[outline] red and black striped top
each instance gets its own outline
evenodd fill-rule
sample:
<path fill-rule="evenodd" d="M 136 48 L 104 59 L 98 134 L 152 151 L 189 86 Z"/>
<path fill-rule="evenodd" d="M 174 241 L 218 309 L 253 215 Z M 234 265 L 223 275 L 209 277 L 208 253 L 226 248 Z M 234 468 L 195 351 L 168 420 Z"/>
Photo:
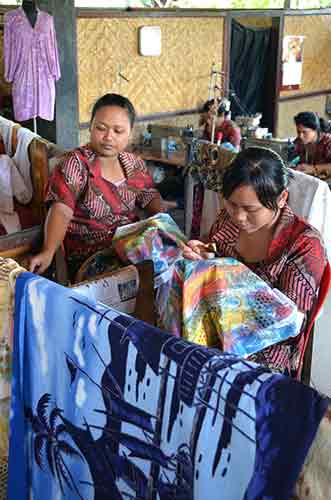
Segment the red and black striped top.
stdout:
<path fill-rule="evenodd" d="M 239 233 L 239 229 L 232 221 L 226 210 L 222 210 L 211 229 L 210 236 L 211 241 L 215 242 L 219 256 L 226 257 L 232 257 L 244 263 L 254 272 L 273 287 L 278 289 L 288 296 L 292 301 L 296 303 L 299 309 L 307 314 L 315 304 L 320 283 L 327 260 L 324 244 L 320 233 L 301 218 L 294 214 L 289 206 L 285 205 L 276 224 L 274 235 L 268 250 L 267 258 L 261 262 L 253 263 L 246 263 L 236 249 Z M 302 339 L 300 335 L 294 340 L 281 345 L 277 345 L 263 351 L 262 355 L 254 359 L 260 362 L 266 362 L 270 367 L 283 371 L 284 365 L 290 364 L 290 370 L 295 369 L 298 358 L 298 352 Z"/>
<path fill-rule="evenodd" d="M 73 217 L 69 225 L 65 239 L 65 246 L 68 257 L 76 256 L 80 258 L 87 257 L 96 251 L 106 247 L 111 240 L 117 227 L 137 220 L 136 206 L 143 208 L 159 195 L 147 170 L 143 161 L 132 154 L 124 152 L 119 154 L 119 158 L 125 177 L 125 181 L 118 185 L 114 184 L 102 177 L 100 164 L 96 154 L 88 145 L 76 149 L 67 154 L 51 175 L 48 185 L 46 196 L 46 202 L 62 202 L 73 210 Z"/>

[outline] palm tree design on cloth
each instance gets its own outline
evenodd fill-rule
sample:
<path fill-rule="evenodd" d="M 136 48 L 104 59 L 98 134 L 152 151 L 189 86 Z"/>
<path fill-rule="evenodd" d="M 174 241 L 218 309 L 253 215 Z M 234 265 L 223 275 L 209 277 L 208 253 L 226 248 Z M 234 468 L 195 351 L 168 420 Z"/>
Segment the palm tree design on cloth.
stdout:
<path fill-rule="evenodd" d="M 82 455 L 63 439 L 63 435 L 67 434 L 65 424 L 57 423 L 62 411 L 56 407 L 49 411 L 49 407 L 51 400 L 50 394 L 45 393 L 38 402 L 35 416 L 30 408 L 26 408 L 25 413 L 26 417 L 31 423 L 34 434 L 33 445 L 34 456 L 37 464 L 44 471 L 46 462 L 53 477 L 57 479 L 62 493 L 64 495 L 64 485 L 77 494 L 79 498 L 82 498 L 68 467 L 65 462 L 64 456 L 76 459 L 83 460 Z"/>

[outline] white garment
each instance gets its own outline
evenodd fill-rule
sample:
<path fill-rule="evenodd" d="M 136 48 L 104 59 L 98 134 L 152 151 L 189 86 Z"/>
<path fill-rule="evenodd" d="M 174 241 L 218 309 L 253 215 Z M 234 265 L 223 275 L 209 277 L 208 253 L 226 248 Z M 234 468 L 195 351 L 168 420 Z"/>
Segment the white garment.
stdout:
<path fill-rule="evenodd" d="M 204 240 L 208 239 L 211 227 L 216 220 L 222 208 L 221 193 L 206 189 L 205 188 L 204 195 L 202 214 L 200 228 L 200 239 Z"/>
<path fill-rule="evenodd" d="M 25 204 L 29 202 L 31 198 L 29 190 L 27 189 L 23 178 L 12 159 L 7 155 L 0 155 L 0 221 L 8 234 L 21 230 L 21 227 L 18 215 L 14 209 L 14 196 L 18 202 Z"/>
<path fill-rule="evenodd" d="M 10 156 L 12 156 L 12 132 L 13 128 L 16 124 L 13 122 L 7 119 L 2 116 L 0 116 L 0 135 L 2 138 L 4 145 L 6 154 Z"/>
<path fill-rule="evenodd" d="M 329 261 L 331 261 L 331 193 L 328 184 L 324 181 L 299 171 L 293 171 L 294 179 L 290 182 L 288 204 L 296 214 L 303 218 L 320 232 L 323 238 L 326 248 Z"/>
<path fill-rule="evenodd" d="M 17 144 L 16 151 L 12 159 L 16 165 L 24 181 L 24 183 L 29 194 L 29 202 L 31 199 L 33 194 L 33 190 L 31 174 L 31 166 L 29 156 L 29 145 L 34 139 L 39 137 L 38 135 L 23 127 L 19 127 L 17 133 Z"/>
<path fill-rule="evenodd" d="M 8 234 L 21 230 L 21 227 L 18 215 L 14 209 L 14 196 L 19 203 L 26 204 L 31 201 L 33 194 L 33 188 L 31 174 L 31 166 L 29 156 L 29 146 L 32 140 L 40 136 L 21 126 L 17 130 L 17 146 L 14 156 L 10 158 L 12 154 L 12 131 L 15 123 L 0 116 L 0 134 L 3 140 L 7 155 L 0 155 L 0 221 Z"/>

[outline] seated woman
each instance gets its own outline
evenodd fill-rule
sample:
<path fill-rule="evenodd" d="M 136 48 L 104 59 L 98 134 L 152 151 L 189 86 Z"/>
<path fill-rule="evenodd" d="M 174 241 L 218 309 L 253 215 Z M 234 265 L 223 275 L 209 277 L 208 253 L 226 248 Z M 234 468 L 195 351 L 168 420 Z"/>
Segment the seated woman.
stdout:
<path fill-rule="evenodd" d="M 251 147 L 239 153 L 231 165 L 225 171 L 223 181 L 224 206 L 211 230 L 210 240 L 214 245 L 217 255 L 221 257 L 233 257 L 245 264 L 260 277 L 273 287 L 278 289 L 294 301 L 300 310 L 307 315 L 314 305 L 321 279 L 326 263 L 326 253 L 320 234 L 304 220 L 295 215 L 286 203 L 290 173 L 279 156 L 272 151 L 264 148 Z M 298 368 L 299 354 L 303 336 L 300 335 L 293 339 L 266 349 L 254 356 L 254 361 L 265 363 L 272 369 L 289 373 L 293 372 Z M 184 253 L 185 258 L 196 260 L 204 258 L 210 251 L 210 245 L 192 239 L 185 248 Z"/>
<path fill-rule="evenodd" d="M 160 196 L 154 187 L 153 182 L 142 160 L 129 153 L 125 152 L 135 119 L 135 111 L 131 102 L 125 97 L 115 94 L 106 94 L 95 103 L 92 112 L 90 128 L 90 143 L 67 154 L 53 172 L 49 182 L 46 199 L 50 206 L 46 223 L 44 242 L 41 252 L 30 260 L 30 271 L 41 273 L 49 267 L 56 251 L 63 242 L 69 267 L 69 274 L 73 275 L 85 259 L 97 251 L 109 247 L 117 227 L 137 221 L 137 206 L 146 209 L 150 216 L 160 211 Z"/>
<path fill-rule="evenodd" d="M 297 133 L 295 152 L 300 158 L 300 162 L 297 169 L 308 174 L 313 174 L 317 176 L 322 175 L 331 175 L 331 128 L 325 120 L 313 112 L 301 112 L 294 117 Z"/>
<path fill-rule="evenodd" d="M 206 102 L 203 107 L 199 123 L 199 126 L 204 126 L 203 135 L 203 139 L 211 141 L 213 123 L 213 119 L 216 119 L 215 128 L 214 141 L 217 143 L 230 143 L 237 151 L 240 147 L 241 139 L 241 134 L 240 129 L 234 122 L 230 120 L 230 102 L 226 99 L 222 99 L 217 105 L 217 110 L 213 99 Z"/>

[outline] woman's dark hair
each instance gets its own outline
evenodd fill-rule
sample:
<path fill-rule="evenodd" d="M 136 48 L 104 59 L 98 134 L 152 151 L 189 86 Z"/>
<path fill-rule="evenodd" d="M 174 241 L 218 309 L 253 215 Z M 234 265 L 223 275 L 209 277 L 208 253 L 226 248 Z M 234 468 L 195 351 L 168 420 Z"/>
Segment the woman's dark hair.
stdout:
<path fill-rule="evenodd" d="M 107 93 L 96 101 L 92 109 L 91 118 L 91 123 L 94 118 L 96 113 L 100 108 L 108 106 L 117 106 L 127 111 L 131 127 L 132 128 L 134 124 L 136 118 L 136 114 L 135 109 L 133 105 L 129 99 L 121 95 L 113 93 Z"/>
<path fill-rule="evenodd" d="M 226 109 L 226 105 L 225 104 L 221 102 L 217 110 L 217 116 L 220 116 L 224 114 L 225 116 L 229 115 L 230 111 Z M 207 113 L 214 104 L 214 99 L 209 99 L 211 100 L 206 101 L 203 106 L 201 110 L 202 113 Z"/>
<path fill-rule="evenodd" d="M 207 100 L 202 107 L 201 110 L 202 113 L 207 113 L 210 109 L 211 107 L 214 103 L 214 99 L 209 99 L 211 100 Z"/>
<path fill-rule="evenodd" d="M 324 119 L 319 117 L 317 113 L 313 112 L 299 112 L 294 118 L 295 123 L 297 126 L 300 125 L 307 128 L 317 131 L 318 135 L 321 132 L 330 132 L 331 128 L 329 122 Z"/>
<path fill-rule="evenodd" d="M 239 153 L 229 167 L 225 169 L 223 180 L 223 187 L 222 191 L 225 199 L 229 199 L 233 192 L 239 187 L 244 185 L 251 186 L 254 190 L 260 202 L 265 207 L 276 211 L 278 208 L 277 201 L 282 192 L 288 187 L 289 182 L 293 175 L 285 165 L 281 157 L 275 152 L 269 149 L 260 147 L 249 147 Z"/>

